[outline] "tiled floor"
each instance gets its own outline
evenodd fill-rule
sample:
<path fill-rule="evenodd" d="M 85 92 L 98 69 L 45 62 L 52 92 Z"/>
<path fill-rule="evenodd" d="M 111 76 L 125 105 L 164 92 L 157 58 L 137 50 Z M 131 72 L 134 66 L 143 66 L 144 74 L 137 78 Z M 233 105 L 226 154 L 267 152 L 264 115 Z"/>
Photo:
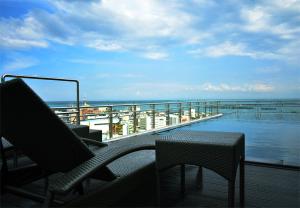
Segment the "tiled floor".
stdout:
<path fill-rule="evenodd" d="M 281 169 L 250 165 L 246 165 L 245 171 L 246 182 L 245 186 L 246 190 L 246 207 L 300 207 L 300 171 L 294 170 Z M 220 176 L 209 170 L 205 169 L 203 173 L 204 179 L 203 190 L 196 189 L 195 178 L 197 171 L 197 167 L 193 166 L 186 166 L 186 196 L 183 198 L 180 194 L 180 172 L 178 167 L 168 170 L 162 175 L 161 191 L 162 197 L 162 205 L 170 207 L 226 207 L 227 203 L 227 181 Z M 140 207 L 145 206 L 150 207 L 155 206 L 155 180 L 145 182 L 150 184 L 146 184 L 127 195 L 122 200 L 115 203 L 114 206 Z M 34 207 L 42 205 L 8 194 L 1 196 L 1 207 Z M 236 185 L 236 207 L 239 201 L 238 193 L 239 189 L 237 180 Z"/>

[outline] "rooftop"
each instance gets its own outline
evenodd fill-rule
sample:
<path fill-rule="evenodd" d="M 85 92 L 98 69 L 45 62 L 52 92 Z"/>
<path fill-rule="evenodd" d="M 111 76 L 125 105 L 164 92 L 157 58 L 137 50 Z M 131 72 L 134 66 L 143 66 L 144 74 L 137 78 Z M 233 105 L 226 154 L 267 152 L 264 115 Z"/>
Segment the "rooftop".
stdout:
<path fill-rule="evenodd" d="M 251 163 L 247 163 L 245 169 L 246 207 L 299 207 L 300 203 L 299 197 L 300 191 L 300 171 L 296 169 L 284 169 L 272 166 L 265 166 Z M 210 170 L 204 169 L 203 174 L 203 187 L 202 191 L 197 188 L 195 184 L 195 178 L 198 168 L 195 166 L 187 166 L 186 171 L 186 194 L 184 198 L 180 195 L 180 170 L 178 166 L 164 172 L 161 177 L 162 181 L 162 205 L 170 207 L 225 207 L 227 204 L 227 182 L 220 176 Z M 104 205 L 106 203 L 112 206 L 148 207 L 155 206 L 155 178 L 153 174 L 148 180 L 143 180 L 138 188 L 133 190 L 125 195 L 120 200 L 115 201 L 113 196 L 117 193 L 108 191 L 96 196 L 97 200 L 101 200 Z M 132 153 L 125 157 L 115 161 L 110 166 L 111 169 L 116 171 L 122 169 L 134 169 L 140 159 L 147 160 L 150 164 L 154 156 L 154 150 L 145 150 L 136 153 Z M 1 197 L 1 207 L 32 207 L 41 206 L 42 204 L 10 194 L 7 194 Z M 39 181 L 30 185 L 26 188 L 30 190 L 35 190 L 39 192 L 43 192 L 43 181 Z M 88 188 L 92 193 L 99 184 L 104 185 L 109 182 L 97 182 L 92 180 Z M 25 163 L 27 161 L 23 158 L 21 162 Z M 238 191 L 238 181 L 236 181 L 236 187 Z M 87 204 L 78 204 L 86 207 Z M 238 207 L 238 202 L 235 203 Z"/>
<path fill-rule="evenodd" d="M 78 98 L 76 107 L 61 107 L 57 113 L 63 121 L 74 126 L 73 131 L 81 137 L 94 139 L 96 143 L 103 140 L 112 146 L 125 139 L 146 134 L 169 134 L 180 129 L 203 131 L 242 132 L 246 135 L 246 173 L 245 177 L 246 199 L 246 206 L 255 207 L 299 207 L 300 169 L 299 164 L 300 160 L 299 153 L 300 147 L 298 141 L 300 122 L 299 118 L 300 100 L 242 100 L 220 101 L 181 101 L 173 102 L 112 104 L 80 107 Z M 107 165 L 109 169 L 117 178 L 112 181 L 90 179 L 83 182 L 84 191 L 90 193 L 82 197 L 78 197 L 79 189 L 76 183 L 75 192 L 70 193 L 66 196 L 57 198 L 62 201 L 67 201 L 66 206 L 100 206 L 104 205 L 115 206 L 156 206 L 155 150 L 142 150 L 124 156 Z M 204 169 L 203 190 L 196 187 L 197 166 L 187 166 L 186 175 L 187 192 L 184 198 L 180 194 L 180 169 L 176 167 L 164 172 L 161 183 L 162 189 L 162 205 L 170 207 L 188 207 L 192 206 L 213 207 L 223 207 L 227 205 L 227 181 L 223 178 L 210 170 Z M 32 207 L 41 206 L 43 202 L 37 202 L 20 197 L 21 191 L 7 186 L 6 189 L 11 191 L 1 196 L 1 207 Z M 45 193 L 45 180 L 42 179 L 21 187 L 29 191 L 42 195 Z M 18 160 L 18 167 L 33 163 L 25 156 L 20 154 Z M 60 173 L 56 173 L 49 176 L 49 184 L 58 177 L 62 178 Z M 108 120 L 91 126 L 89 122 L 97 119 Z M 15 164 L 14 158 L 9 156 L 9 168 L 13 168 Z M 85 114 L 81 111 L 90 107 L 92 113 Z M 89 121 L 88 126 L 77 125 L 85 121 Z M 236 184 L 236 195 L 240 186 Z M 114 122 L 114 117 L 118 118 L 118 122 Z M 92 129 L 94 137 L 90 138 Z M 117 185 L 121 180 L 122 186 Z M 23 128 L 24 121 L 20 124 Z M 16 179 L 20 179 L 18 174 Z"/>

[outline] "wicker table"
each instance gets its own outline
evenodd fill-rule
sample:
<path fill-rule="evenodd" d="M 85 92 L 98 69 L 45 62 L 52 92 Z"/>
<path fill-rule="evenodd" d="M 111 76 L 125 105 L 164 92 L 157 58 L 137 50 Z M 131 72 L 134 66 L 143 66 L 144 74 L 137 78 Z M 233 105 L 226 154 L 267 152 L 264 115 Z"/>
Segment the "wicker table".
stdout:
<path fill-rule="evenodd" d="M 156 156 L 158 195 L 158 203 L 160 203 L 160 186 L 159 173 L 168 168 L 178 165 L 182 165 L 181 184 L 182 193 L 184 190 L 184 164 L 196 165 L 210 169 L 214 171 L 228 180 L 228 206 L 233 208 L 234 204 L 235 180 L 238 166 L 240 163 L 240 205 L 244 207 L 244 168 L 245 146 L 245 139 L 244 134 L 240 133 L 218 132 L 190 131 L 177 131 L 169 135 L 164 136 L 160 139 L 156 141 Z M 202 177 L 201 171 L 200 176 Z"/>

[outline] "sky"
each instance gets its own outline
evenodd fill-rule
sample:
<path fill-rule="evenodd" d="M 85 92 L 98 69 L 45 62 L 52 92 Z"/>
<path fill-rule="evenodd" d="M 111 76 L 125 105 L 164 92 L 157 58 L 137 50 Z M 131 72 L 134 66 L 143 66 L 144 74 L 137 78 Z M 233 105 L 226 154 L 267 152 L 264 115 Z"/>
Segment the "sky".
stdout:
<path fill-rule="evenodd" d="M 300 0 L 226 0 L 222 1 L 194 0 L 94 0 L 87 1 L 73 0 L 0 0 L 0 74 L 11 74 L 66 78 L 79 80 L 81 99 L 90 100 L 127 100 L 176 99 L 215 99 L 300 98 Z M 73 100 L 75 95 L 75 87 L 70 83 L 63 83 L 28 82 L 45 100 Z"/>

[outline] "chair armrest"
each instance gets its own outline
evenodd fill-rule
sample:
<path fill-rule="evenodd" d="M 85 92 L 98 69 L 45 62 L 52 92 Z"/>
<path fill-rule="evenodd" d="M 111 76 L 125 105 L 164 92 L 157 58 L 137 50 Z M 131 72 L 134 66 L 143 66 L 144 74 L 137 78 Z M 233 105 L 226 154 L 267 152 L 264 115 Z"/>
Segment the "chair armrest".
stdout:
<path fill-rule="evenodd" d="M 63 174 L 55 180 L 51 182 L 49 187 L 49 191 L 54 194 L 65 194 L 72 190 L 76 185 L 80 184 L 83 180 L 87 178 L 100 169 L 115 160 L 129 153 L 141 150 L 150 149 L 155 149 L 155 139 L 159 137 L 155 136 L 147 136 L 149 137 L 143 136 L 145 137 L 131 139 L 126 141 L 126 140 L 114 145 L 109 145 L 100 149 L 95 156 L 84 162 L 75 168 Z"/>
<path fill-rule="evenodd" d="M 100 169 L 105 166 L 109 163 L 123 155 L 119 148 L 109 148 L 105 147 L 99 151 L 95 156 L 88 160 L 84 162 L 75 168 L 65 173 L 61 173 L 58 177 L 49 184 L 49 191 L 55 194 L 66 194 L 79 184 L 85 179 L 87 178 Z"/>

